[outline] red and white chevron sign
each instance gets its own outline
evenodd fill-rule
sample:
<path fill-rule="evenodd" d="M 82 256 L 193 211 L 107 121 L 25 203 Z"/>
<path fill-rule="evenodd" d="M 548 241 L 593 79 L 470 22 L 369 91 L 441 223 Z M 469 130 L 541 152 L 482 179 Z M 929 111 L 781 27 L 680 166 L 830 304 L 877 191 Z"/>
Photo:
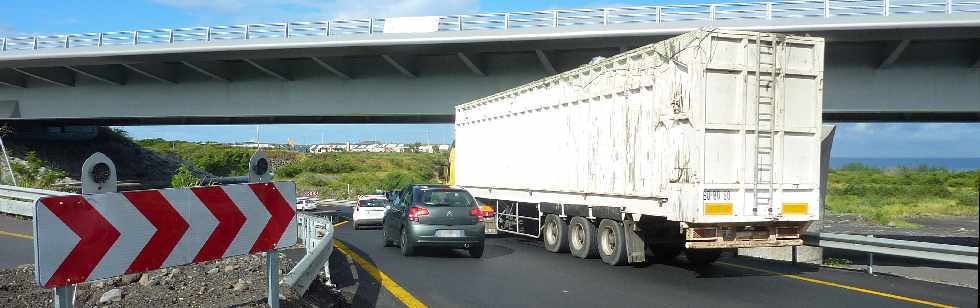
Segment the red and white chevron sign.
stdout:
<path fill-rule="evenodd" d="M 40 286 L 51 288 L 126 274 L 142 272 L 167 267 L 271 250 L 294 245 L 297 240 L 297 223 L 295 209 L 295 184 L 291 182 L 274 182 L 125 192 L 88 195 L 73 195 L 41 198 L 36 201 L 34 219 L 35 279 Z"/>

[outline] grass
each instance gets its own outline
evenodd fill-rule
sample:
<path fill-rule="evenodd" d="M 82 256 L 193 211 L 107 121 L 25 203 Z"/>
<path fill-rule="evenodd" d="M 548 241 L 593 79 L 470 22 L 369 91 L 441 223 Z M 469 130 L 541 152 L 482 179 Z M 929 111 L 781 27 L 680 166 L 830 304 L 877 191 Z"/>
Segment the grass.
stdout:
<path fill-rule="evenodd" d="M 910 222 L 910 218 L 928 216 L 977 216 L 980 197 L 978 190 L 980 183 L 980 171 L 969 171 L 955 172 L 940 168 L 931 168 L 927 167 L 878 169 L 856 164 L 837 170 L 832 170 L 829 175 L 828 194 L 826 201 L 827 210 L 832 213 L 856 215 L 867 221 L 907 228 L 917 228 L 917 224 Z"/>

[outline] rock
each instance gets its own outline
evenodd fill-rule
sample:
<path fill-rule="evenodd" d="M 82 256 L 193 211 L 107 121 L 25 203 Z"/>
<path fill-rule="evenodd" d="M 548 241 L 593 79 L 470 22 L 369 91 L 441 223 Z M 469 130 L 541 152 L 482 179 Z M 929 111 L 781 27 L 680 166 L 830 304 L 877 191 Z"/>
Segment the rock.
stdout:
<path fill-rule="evenodd" d="M 233 265 L 227 265 L 222 269 L 226 272 L 230 272 L 233 271 L 237 269 L 237 267 Z"/>
<path fill-rule="evenodd" d="M 235 291 L 239 291 L 244 289 L 248 287 L 247 283 L 244 279 L 240 279 L 234 284 L 233 289 Z"/>
<path fill-rule="evenodd" d="M 113 285 L 118 286 L 123 286 L 131 284 L 139 280 L 140 279 L 140 275 L 138 272 L 137 274 L 133 274 L 125 275 L 120 277 L 116 280 L 115 281 Z"/>
<path fill-rule="evenodd" d="M 138 282 L 140 286 L 146 287 L 149 286 L 156 284 L 157 280 L 155 277 L 151 277 L 151 275 L 147 274 L 143 274 L 145 275 L 142 275 Z"/>
<path fill-rule="evenodd" d="M 118 289 L 117 287 L 106 292 L 101 296 L 99 300 L 99 304 L 104 304 L 121 301 L 122 297 L 122 290 Z"/>
<path fill-rule="evenodd" d="M 207 274 L 215 274 L 219 272 L 219 269 L 217 268 L 213 268 L 209 270 L 208 269 Z"/>

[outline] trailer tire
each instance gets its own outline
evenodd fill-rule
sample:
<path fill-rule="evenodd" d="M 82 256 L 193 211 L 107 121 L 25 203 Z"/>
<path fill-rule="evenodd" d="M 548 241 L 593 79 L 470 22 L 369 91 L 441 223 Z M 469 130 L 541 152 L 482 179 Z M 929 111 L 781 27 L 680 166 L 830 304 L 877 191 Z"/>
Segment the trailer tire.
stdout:
<path fill-rule="evenodd" d="M 603 219 L 600 223 L 597 231 L 597 250 L 603 262 L 615 266 L 625 264 L 627 256 L 624 230 L 622 223 L 609 219 Z"/>
<path fill-rule="evenodd" d="M 543 237 L 544 246 L 546 250 L 557 253 L 568 252 L 569 248 L 568 231 L 568 224 L 561 219 L 558 215 L 552 214 L 548 214 L 545 219 L 545 225 Z"/>
<path fill-rule="evenodd" d="M 572 255 L 583 259 L 594 258 L 598 256 L 596 240 L 596 235 L 597 231 L 595 226 L 587 219 L 583 217 L 578 216 L 571 218 L 569 225 L 569 234 L 568 238 L 569 242 L 569 248 Z"/>
<path fill-rule="evenodd" d="M 712 263 L 718 260 L 723 250 L 721 249 L 697 249 L 695 250 L 689 249 L 685 251 L 685 255 L 689 262 L 695 265 L 707 265 Z"/>

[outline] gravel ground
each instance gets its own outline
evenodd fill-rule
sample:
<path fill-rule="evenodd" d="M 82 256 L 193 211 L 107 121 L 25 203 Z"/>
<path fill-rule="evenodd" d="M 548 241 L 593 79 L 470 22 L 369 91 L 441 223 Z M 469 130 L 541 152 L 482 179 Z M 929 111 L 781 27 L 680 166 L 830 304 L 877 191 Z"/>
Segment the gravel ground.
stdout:
<path fill-rule="evenodd" d="M 266 307 L 266 286 L 265 257 L 255 254 L 196 264 L 181 266 L 84 283 L 77 285 L 75 305 L 79 307 Z M 53 289 L 39 288 L 34 282 L 33 265 L 28 264 L 11 269 L 0 270 L 0 307 L 49 307 L 53 305 Z M 281 307 L 344 307 L 349 306 L 339 293 L 319 283 L 315 283 L 300 302 L 281 302 Z M 296 264 L 290 258 L 280 257 L 280 278 Z"/>

